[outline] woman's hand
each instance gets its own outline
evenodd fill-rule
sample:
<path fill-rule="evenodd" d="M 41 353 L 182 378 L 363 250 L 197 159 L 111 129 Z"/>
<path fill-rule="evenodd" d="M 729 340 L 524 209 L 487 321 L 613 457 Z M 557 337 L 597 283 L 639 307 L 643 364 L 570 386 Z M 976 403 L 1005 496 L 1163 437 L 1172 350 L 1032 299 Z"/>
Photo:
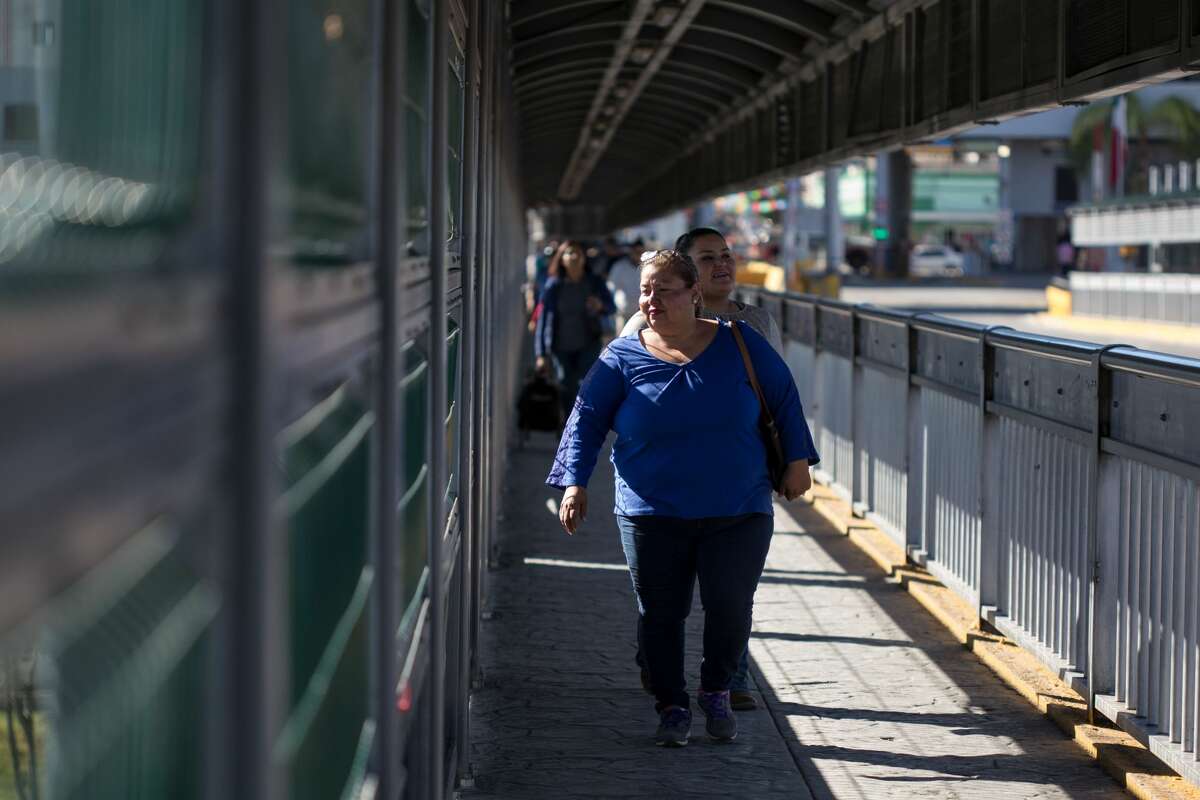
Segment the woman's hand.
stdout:
<path fill-rule="evenodd" d="M 565 489 L 559 508 L 559 517 L 562 527 L 569 535 L 573 535 L 577 530 L 586 516 L 587 510 L 587 490 L 581 486 L 570 486 Z"/>
<path fill-rule="evenodd" d="M 812 482 L 807 459 L 801 459 L 789 463 L 784 471 L 782 493 L 787 500 L 791 501 L 801 496 L 811 488 Z"/>

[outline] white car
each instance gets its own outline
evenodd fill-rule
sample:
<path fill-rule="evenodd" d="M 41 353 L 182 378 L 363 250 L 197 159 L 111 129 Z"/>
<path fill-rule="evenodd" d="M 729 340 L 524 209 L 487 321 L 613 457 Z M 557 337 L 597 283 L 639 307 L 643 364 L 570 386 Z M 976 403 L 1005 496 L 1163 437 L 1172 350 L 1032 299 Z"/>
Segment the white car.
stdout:
<path fill-rule="evenodd" d="M 940 245 L 916 245 L 911 252 L 909 268 L 909 274 L 913 277 L 961 277 L 963 273 L 963 258 L 961 254 L 951 248 Z"/>

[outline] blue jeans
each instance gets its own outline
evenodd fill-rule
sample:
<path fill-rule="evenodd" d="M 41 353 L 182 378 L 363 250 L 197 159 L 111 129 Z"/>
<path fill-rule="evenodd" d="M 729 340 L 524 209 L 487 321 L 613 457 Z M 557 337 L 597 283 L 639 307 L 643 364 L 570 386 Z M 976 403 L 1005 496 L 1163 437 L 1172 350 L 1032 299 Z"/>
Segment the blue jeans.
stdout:
<path fill-rule="evenodd" d="M 657 710 L 670 706 L 690 707 L 684 674 L 685 623 L 691 608 L 693 587 L 698 577 L 705 618 L 700 684 L 704 691 L 728 690 L 749 640 L 754 594 L 763 569 L 773 530 L 773 518 L 765 513 L 694 520 L 659 516 L 617 517 L 618 525 L 639 608 L 639 646 L 655 691 Z"/>
<path fill-rule="evenodd" d="M 561 387 L 560 398 L 563 410 L 563 420 L 565 421 L 573 409 L 575 400 L 582 381 L 602 351 L 602 345 L 598 340 L 579 350 L 571 351 L 553 351 L 554 362 Z"/>
<path fill-rule="evenodd" d="M 737 669 L 730 683 L 729 690 L 738 691 L 750 691 L 749 668 L 749 654 L 747 645 L 740 658 Z M 645 661 L 639 645 L 635 658 L 636 664 L 642 668 L 646 667 Z M 637 628 L 640 632 L 641 616 L 639 613 L 637 624 Z"/>

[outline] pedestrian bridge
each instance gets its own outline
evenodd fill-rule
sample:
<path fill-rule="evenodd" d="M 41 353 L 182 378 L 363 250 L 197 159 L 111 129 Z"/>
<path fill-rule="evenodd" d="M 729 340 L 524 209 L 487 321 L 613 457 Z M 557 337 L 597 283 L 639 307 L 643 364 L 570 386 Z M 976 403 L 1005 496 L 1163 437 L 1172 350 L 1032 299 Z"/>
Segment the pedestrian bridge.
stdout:
<path fill-rule="evenodd" d="M 1110 797 L 1119 787 L 1033 710 L 1043 709 L 1132 784 L 1192 792 L 1198 783 L 1200 363 L 1123 348 L 1102 348 L 809 297 L 746 293 L 776 316 L 824 458 L 818 502 L 781 507 L 750 651 L 765 709 L 749 714 L 736 744 L 666 753 L 646 745 L 653 718 L 632 666 L 633 604 L 601 499 L 583 536 L 562 537 L 542 485 L 550 442 L 514 451 L 513 406 L 526 349 L 522 286 L 534 218 L 549 236 L 597 237 L 727 192 L 873 153 L 889 165 L 889 230 L 909 225 L 904 143 L 1196 72 L 1200 58 L 1200 6 L 1175 0 L 328 0 L 78 2 L 0 1 L 0 611 L 0 798 L 235 800 L 587 796 Z M 1025 655 L 1027 704 L 995 680 Z M 907 251 L 894 235 L 884 261 L 901 275 Z"/>
<path fill-rule="evenodd" d="M 738 714 L 744 735 L 733 747 L 700 744 L 678 759 L 649 751 L 654 720 L 634 667 L 633 600 L 611 509 L 611 472 L 596 474 L 587 531 L 570 539 L 557 526 L 557 494 L 540 483 L 556 443 L 548 438 L 512 455 L 481 655 L 482 685 L 473 698 L 473 765 L 479 797 L 534 797 L 578 785 L 578 796 L 1049 797 L 1116 796 L 1118 785 L 1019 693 L 1046 694 L 1055 703 L 1090 709 L 1093 723 L 1120 727 L 1180 774 L 1196 782 L 1199 500 L 1196 480 L 1197 440 L 1187 421 L 1168 428 L 1200 395 L 1200 364 L 1123 347 L 1100 347 L 875 307 L 743 289 L 742 299 L 763 304 L 784 322 L 785 349 L 821 453 L 819 513 L 805 502 L 777 506 L 776 534 L 756 602 L 752 668 L 766 710 Z M 962 646 L 965 637 L 1001 634 L 1024 668 L 973 657 Z M 900 588 L 913 581 L 937 587 L 950 600 L 932 613 Z M 699 626 L 692 626 L 691 686 L 697 685 Z M 870 529 L 865 548 L 845 536 L 848 527 Z M 1164 791 L 1182 790 L 1179 779 L 1159 777 Z"/>

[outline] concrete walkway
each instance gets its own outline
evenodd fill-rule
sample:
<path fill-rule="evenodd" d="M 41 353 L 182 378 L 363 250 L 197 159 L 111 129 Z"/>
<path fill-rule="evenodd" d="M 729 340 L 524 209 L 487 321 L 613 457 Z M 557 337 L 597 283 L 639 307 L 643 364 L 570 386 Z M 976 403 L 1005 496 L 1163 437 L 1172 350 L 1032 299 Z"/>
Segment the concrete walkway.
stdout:
<path fill-rule="evenodd" d="M 557 493 L 542 485 L 554 443 L 536 438 L 511 461 L 501 568 L 492 573 L 491 620 L 484 623 L 482 653 L 485 683 L 472 699 L 472 759 L 477 785 L 467 798 L 1005 798 L 1118 798 L 1125 794 L 1072 743 L 958 645 L 910 596 L 888 583 L 856 548 L 803 503 L 776 507 L 776 534 L 757 598 L 751 650 L 754 676 L 767 708 L 739 714 L 740 734 L 734 743 L 717 745 L 703 735 L 703 718 L 697 713 L 691 746 L 679 751 L 653 747 L 653 701 L 641 691 L 634 661 L 635 604 L 612 516 L 612 469 L 603 461 L 591 484 L 591 512 L 582 533 L 568 538 L 556 524 Z M 689 688 L 697 687 L 701 621 L 698 600 L 689 625 Z"/>

